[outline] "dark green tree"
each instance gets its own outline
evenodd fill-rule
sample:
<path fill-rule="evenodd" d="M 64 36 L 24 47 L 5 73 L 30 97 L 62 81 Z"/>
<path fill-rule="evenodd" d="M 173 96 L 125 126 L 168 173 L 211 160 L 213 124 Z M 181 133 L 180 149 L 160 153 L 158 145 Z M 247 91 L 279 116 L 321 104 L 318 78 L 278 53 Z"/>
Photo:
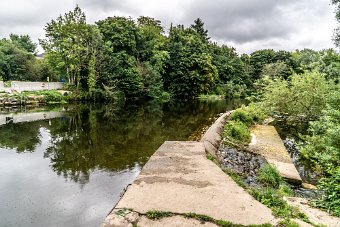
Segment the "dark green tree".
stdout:
<path fill-rule="evenodd" d="M 212 58 L 208 46 L 194 30 L 190 28 L 185 28 L 180 25 L 171 30 L 169 36 L 169 45 L 168 47 L 170 58 L 168 62 L 167 69 L 164 78 L 166 88 L 177 98 L 182 99 L 191 99 L 209 91 L 209 89 L 213 86 L 217 79 L 218 75 L 216 67 L 212 64 Z"/>
<path fill-rule="evenodd" d="M 197 18 L 194 22 L 194 24 L 189 27 L 194 30 L 202 39 L 203 40 L 207 42 L 209 41 L 210 37 L 208 35 L 208 29 L 207 31 L 204 27 L 204 22 L 199 18 Z"/>
<path fill-rule="evenodd" d="M 143 89 L 143 85 L 141 75 L 137 67 L 137 27 L 135 23 L 131 18 L 119 17 L 108 17 L 110 18 L 96 22 L 103 38 L 104 46 L 104 55 L 102 65 L 102 75 L 100 81 L 103 84 L 113 89 L 117 89 L 124 93 L 125 97 L 130 98 L 140 97 Z"/>
<path fill-rule="evenodd" d="M 37 44 L 32 41 L 30 36 L 28 35 L 24 35 L 10 34 L 10 40 L 17 46 L 22 49 L 26 50 L 26 51 L 31 53 L 36 54 L 37 50 Z"/>

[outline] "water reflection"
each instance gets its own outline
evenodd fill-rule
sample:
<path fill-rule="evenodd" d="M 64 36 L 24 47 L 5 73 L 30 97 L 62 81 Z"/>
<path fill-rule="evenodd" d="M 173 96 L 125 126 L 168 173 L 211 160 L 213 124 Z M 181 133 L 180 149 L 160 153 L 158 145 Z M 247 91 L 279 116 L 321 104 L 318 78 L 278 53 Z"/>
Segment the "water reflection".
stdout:
<path fill-rule="evenodd" d="M 47 115 L 41 120 L 16 124 L 8 122 L 0 127 L 0 198 L 4 198 L 0 204 L 0 226 L 22 225 L 27 226 L 43 226 L 47 223 L 58 223 L 54 226 L 95 226 L 99 224 L 117 201 L 122 190 L 135 179 L 141 168 L 158 147 L 166 140 L 187 140 L 193 133 L 212 123 L 217 114 L 228 109 L 232 109 L 241 103 L 224 101 L 214 102 L 200 102 L 196 101 L 191 103 L 170 103 L 162 105 L 153 103 L 126 105 L 78 105 L 55 107 L 49 112 L 62 112 L 61 116 L 54 118 Z M 31 109 L 18 112 L 31 113 Z M 11 214 L 15 208 L 16 215 Z"/>

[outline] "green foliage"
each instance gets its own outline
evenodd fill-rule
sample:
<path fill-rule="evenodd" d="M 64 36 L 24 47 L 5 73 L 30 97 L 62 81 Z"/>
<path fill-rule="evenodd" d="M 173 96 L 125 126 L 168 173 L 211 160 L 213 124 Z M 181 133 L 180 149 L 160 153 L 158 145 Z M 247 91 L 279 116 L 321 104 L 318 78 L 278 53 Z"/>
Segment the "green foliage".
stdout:
<path fill-rule="evenodd" d="M 161 219 L 162 218 L 174 216 L 174 214 L 170 212 L 158 211 L 149 211 L 146 213 L 146 217 L 153 220 Z"/>
<path fill-rule="evenodd" d="M 173 95 L 175 97 L 181 99 L 191 99 L 198 96 L 203 93 L 207 93 L 217 79 L 217 70 L 212 61 L 212 57 L 208 50 L 208 45 L 202 41 L 198 34 L 191 29 L 185 29 L 180 26 L 170 29 L 168 50 L 170 58 L 169 57 L 166 73 L 164 78 L 165 86 Z"/>
<path fill-rule="evenodd" d="M 270 165 L 271 164 L 267 164 L 261 167 L 257 176 L 257 179 L 262 183 L 268 187 L 275 188 L 279 188 L 280 184 L 284 183 L 283 182 L 283 180 L 276 168 Z"/>
<path fill-rule="evenodd" d="M 248 129 L 247 125 L 239 121 L 229 121 L 225 126 L 224 132 L 223 134 L 225 138 L 232 140 L 230 141 L 235 142 L 243 144 L 247 144 L 250 142 L 251 138 L 250 133 Z"/>
<path fill-rule="evenodd" d="M 243 123 L 249 127 L 253 124 L 260 123 L 262 123 L 266 116 L 262 109 L 257 105 L 256 105 L 253 103 L 252 103 L 247 106 L 242 106 L 241 108 L 237 109 L 231 113 L 230 118 L 230 120 L 235 121 L 239 121 Z"/>
<path fill-rule="evenodd" d="M 329 177 L 328 178 L 324 178 L 319 181 L 318 188 L 324 191 L 324 193 L 322 197 L 318 200 L 316 200 L 312 201 L 312 204 L 317 207 L 321 208 L 334 215 L 340 217 L 340 183 L 339 185 L 340 179 L 340 169 L 338 166 L 338 169 L 333 171 Z"/>
<path fill-rule="evenodd" d="M 10 34 L 10 39 L 12 42 L 13 43 L 21 49 L 22 49 L 30 53 L 35 54 L 36 54 L 36 52 L 37 44 L 32 41 L 30 36 L 28 35 L 24 35 Z"/>
<path fill-rule="evenodd" d="M 232 112 L 230 116 L 230 120 L 233 121 L 237 121 L 241 122 L 247 126 L 248 127 L 250 127 L 253 123 L 252 115 L 251 117 L 248 113 L 248 111 L 247 113 L 244 107 L 239 109 L 238 109 Z"/>
<path fill-rule="evenodd" d="M 83 79 L 87 84 L 89 58 L 93 55 L 94 50 L 98 48 L 98 43 L 100 43 L 100 34 L 97 32 L 95 27 L 87 24 L 85 15 L 77 5 L 74 10 L 67 13 L 63 16 L 60 16 L 46 25 L 45 29 L 46 35 L 46 39 L 40 41 L 40 43 L 47 53 L 47 58 L 51 64 L 58 69 L 60 74 L 66 75 L 69 83 L 74 84 L 79 88 Z"/>
<path fill-rule="evenodd" d="M 289 81 L 281 79 L 277 79 L 269 82 L 269 84 L 265 89 L 262 99 L 263 108 L 270 113 L 276 113 L 282 115 L 287 115 L 294 119 L 303 119 L 305 120 L 314 119 L 320 115 L 323 109 L 324 109 L 334 90 L 334 86 L 332 82 L 326 80 L 324 76 L 317 72 L 309 72 L 301 75 L 294 74 Z"/>
<path fill-rule="evenodd" d="M 0 74 L 5 81 L 10 80 L 32 80 L 35 76 L 35 71 L 36 59 L 32 53 L 28 52 L 24 49 L 16 42 L 6 39 L 2 39 L 0 42 Z"/>
<path fill-rule="evenodd" d="M 309 220 L 308 219 L 305 214 L 301 213 L 296 207 L 291 206 L 284 200 L 280 190 L 278 190 L 268 187 L 270 188 L 253 189 L 251 192 L 255 199 L 272 209 L 274 215 L 278 217 L 285 218 L 297 218 L 305 220 Z"/>
<path fill-rule="evenodd" d="M 297 227 L 301 226 L 297 223 L 289 219 L 285 219 L 279 222 L 280 227 L 281 226 L 286 227 Z"/>

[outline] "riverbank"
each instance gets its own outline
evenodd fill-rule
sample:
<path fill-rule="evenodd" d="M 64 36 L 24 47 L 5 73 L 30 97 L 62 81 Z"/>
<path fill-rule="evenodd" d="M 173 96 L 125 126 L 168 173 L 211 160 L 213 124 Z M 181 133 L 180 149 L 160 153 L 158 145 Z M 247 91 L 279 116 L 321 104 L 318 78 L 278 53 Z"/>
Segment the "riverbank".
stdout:
<path fill-rule="evenodd" d="M 106 227 L 117 226 L 173 226 L 173 221 L 179 225 L 200 226 L 207 223 L 213 226 L 246 226 L 250 225 L 281 226 L 308 226 L 329 223 L 329 219 L 321 220 L 311 214 L 307 216 L 298 209 L 279 198 L 270 205 L 260 198 L 266 199 L 261 191 L 269 190 L 269 188 L 257 188 L 250 191 L 233 172 L 224 171 L 218 166 L 221 161 L 221 156 L 219 152 L 225 122 L 231 114 L 225 113 L 210 127 L 202 138 L 200 142 L 191 142 L 167 141 L 155 152 L 132 185 L 128 187 L 124 195 L 108 216 L 102 226 Z M 256 179 L 263 183 L 268 181 L 269 174 L 277 174 L 278 184 L 280 188 L 276 191 L 286 195 L 288 188 L 274 168 L 266 164 L 275 161 L 274 156 L 264 158 L 259 154 L 243 154 L 244 161 L 250 161 L 250 166 L 256 161 L 258 165 L 253 168 L 240 170 L 244 176 L 247 171 L 252 178 L 248 182 L 249 186 L 253 183 L 257 187 Z M 229 159 L 226 154 L 234 154 L 239 151 L 235 149 L 223 154 L 225 159 Z M 291 172 L 287 169 L 281 168 L 280 173 L 287 178 L 285 171 Z M 284 149 L 281 139 L 280 141 L 280 150 Z M 210 160 L 220 161 L 217 165 Z M 262 179 L 258 178 L 258 174 L 262 174 Z M 282 157 L 287 158 L 287 151 Z M 279 152 L 276 157 L 280 156 L 283 152 Z M 193 223 L 198 220 L 202 223 Z M 226 173 L 231 174 L 231 179 Z M 273 187 L 272 191 L 277 193 Z"/>
<path fill-rule="evenodd" d="M 51 90 L 49 91 L 39 91 L 15 93 L 0 93 L 0 106 L 12 106 L 25 105 L 48 104 L 53 104 L 58 103 L 65 104 L 72 101 L 75 101 L 76 99 L 75 95 L 72 92 L 64 90 Z"/>

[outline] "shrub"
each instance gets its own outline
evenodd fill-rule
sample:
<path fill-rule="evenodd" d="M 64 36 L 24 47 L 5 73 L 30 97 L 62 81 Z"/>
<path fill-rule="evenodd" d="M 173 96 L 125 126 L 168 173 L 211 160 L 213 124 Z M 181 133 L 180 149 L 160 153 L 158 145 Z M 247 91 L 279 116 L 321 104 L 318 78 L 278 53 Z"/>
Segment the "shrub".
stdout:
<path fill-rule="evenodd" d="M 252 125 L 253 121 L 252 117 L 249 114 L 243 107 L 232 112 L 232 114 L 230 116 L 230 120 L 233 121 L 237 121 L 241 122 L 247 126 L 248 127 L 250 127 Z"/>
<path fill-rule="evenodd" d="M 247 144 L 250 142 L 251 138 L 250 133 L 247 126 L 243 123 L 239 121 L 231 121 L 226 124 L 224 132 L 224 136 L 235 141 L 243 144 Z"/>
<path fill-rule="evenodd" d="M 232 113 L 230 116 L 230 120 L 235 121 L 239 121 L 245 124 L 249 127 L 253 124 L 256 123 L 262 123 L 266 116 L 263 110 L 258 106 L 252 103 L 250 105 L 246 107 L 244 106 L 232 112 Z"/>
<path fill-rule="evenodd" d="M 288 115 L 291 119 L 296 120 L 302 119 L 307 120 L 314 119 L 321 115 L 322 110 L 325 108 L 330 98 L 333 94 L 335 89 L 334 83 L 327 81 L 323 75 L 317 72 L 308 72 L 301 75 L 293 75 L 289 81 L 282 79 L 271 80 L 264 90 L 262 100 L 263 107 L 271 114 L 276 113 L 282 115 Z"/>
<path fill-rule="evenodd" d="M 283 180 L 276 168 L 268 164 L 265 165 L 261 167 L 257 176 L 257 178 L 259 181 L 267 186 L 275 188 L 279 188 L 280 184 L 283 183 Z"/>
<path fill-rule="evenodd" d="M 312 203 L 313 205 L 324 209 L 336 216 L 340 217 L 340 167 L 338 170 L 334 171 L 330 177 L 321 179 L 318 186 L 320 189 L 324 191 L 324 195 L 318 200 L 314 200 Z"/>

